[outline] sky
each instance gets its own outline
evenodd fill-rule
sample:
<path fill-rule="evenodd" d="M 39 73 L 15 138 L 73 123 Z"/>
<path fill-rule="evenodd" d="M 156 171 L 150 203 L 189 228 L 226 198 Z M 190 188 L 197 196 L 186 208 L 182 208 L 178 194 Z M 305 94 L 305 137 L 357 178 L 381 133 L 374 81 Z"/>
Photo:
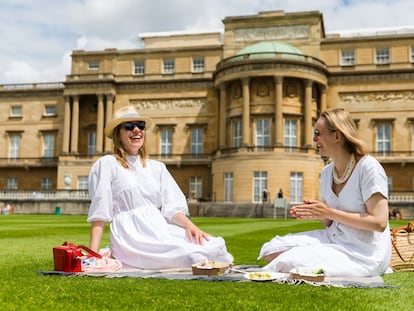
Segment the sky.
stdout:
<path fill-rule="evenodd" d="M 0 84 L 10 84 L 52 82 L 62 82 L 70 72 L 72 50 L 96 51 L 107 48 L 130 49 L 140 48 L 139 34 L 151 32 L 193 31 L 223 30 L 222 19 L 231 16 L 254 15 L 259 12 L 282 10 L 286 12 L 317 11 L 322 12 L 326 34 L 352 30 L 414 26 L 414 1 L 409 0 L 195 0 L 0 0 Z"/>

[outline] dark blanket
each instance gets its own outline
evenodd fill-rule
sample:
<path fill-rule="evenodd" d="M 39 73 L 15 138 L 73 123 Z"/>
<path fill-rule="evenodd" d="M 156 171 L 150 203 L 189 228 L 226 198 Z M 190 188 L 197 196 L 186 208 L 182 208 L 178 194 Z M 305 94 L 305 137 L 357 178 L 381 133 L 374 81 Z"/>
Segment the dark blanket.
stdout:
<path fill-rule="evenodd" d="M 235 266 L 227 273 L 220 275 L 194 275 L 191 269 L 178 269 L 156 270 L 122 269 L 116 272 L 107 272 L 103 271 L 93 272 L 86 272 L 68 273 L 56 271 L 40 271 L 39 273 L 43 275 L 81 276 L 86 277 L 126 278 L 160 278 L 172 280 L 192 280 L 215 281 L 248 282 L 255 282 L 259 283 L 262 281 L 254 281 L 249 278 L 249 274 L 257 271 L 261 271 L 261 268 L 257 266 L 241 265 Z M 359 288 L 391 288 L 391 286 L 386 285 L 381 276 L 375 277 L 325 277 L 324 281 L 320 282 L 316 282 L 299 279 L 292 279 L 289 273 L 284 274 L 278 273 L 276 277 L 266 281 L 269 282 L 291 284 L 307 284 L 315 286 L 341 287 L 344 288 L 350 287 Z"/>

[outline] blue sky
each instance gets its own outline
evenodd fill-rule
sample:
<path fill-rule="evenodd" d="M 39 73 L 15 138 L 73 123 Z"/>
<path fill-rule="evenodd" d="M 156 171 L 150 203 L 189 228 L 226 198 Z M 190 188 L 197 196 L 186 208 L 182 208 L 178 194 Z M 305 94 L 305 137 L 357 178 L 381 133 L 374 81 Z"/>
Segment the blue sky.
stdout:
<path fill-rule="evenodd" d="M 209 30 L 222 29 L 222 19 L 227 16 L 250 15 L 263 11 L 283 10 L 287 12 L 310 11 L 319 11 L 323 14 L 326 33 L 345 30 L 414 26 L 412 14 L 414 10 L 414 1 L 409 0 L 276 0 L 64 0 L 0 0 L 0 84 L 51 82 L 64 81 L 66 75 L 70 73 L 70 55 L 74 49 L 93 50 L 101 50 L 106 48 L 131 49 L 139 47 L 138 37 L 140 33 L 164 31 Z"/>

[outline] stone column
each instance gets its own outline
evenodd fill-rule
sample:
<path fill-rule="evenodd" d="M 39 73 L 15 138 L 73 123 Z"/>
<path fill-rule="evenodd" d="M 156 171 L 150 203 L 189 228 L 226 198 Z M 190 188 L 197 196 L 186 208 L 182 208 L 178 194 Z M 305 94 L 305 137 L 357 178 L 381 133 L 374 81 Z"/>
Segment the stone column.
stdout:
<path fill-rule="evenodd" d="M 325 111 L 327 108 L 327 86 L 321 86 L 321 104 L 320 108 L 321 112 Z"/>
<path fill-rule="evenodd" d="M 97 94 L 98 99 L 97 112 L 97 117 L 96 138 L 96 153 L 99 153 L 98 154 L 103 152 L 103 138 L 104 132 L 103 134 L 104 128 L 104 106 L 103 99 L 104 95 L 102 94 Z"/>
<path fill-rule="evenodd" d="M 219 119 L 219 149 L 222 149 L 226 147 L 226 133 L 227 135 L 226 122 L 227 117 L 226 110 L 226 83 L 225 85 L 224 83 L 220 85 L 220 98 Z"/>
<path fill-rule="evenodd" d="M 106 107 L 105 124 L 109 122 L 112 118 L 113 110 L 113 105 L 114 95 L 112 94 L 106 94 Z M 105 135 L 105 148 L 104 146 L 105 153 L 110 153 L 112 150 L 112 140 L 108 138 Z"/>
<path fill-rule="evenodd" d="M 72 118 L 71 147 L 71 153 L 77 153 L 78 151 L 79 121 L 79 96 L 73 96 Z"/>
<path fill-rule="evenodd" d="M 279 76 L 275 76 L 274 78 L 275 82 L 275 113 L 274 117 L 275 121 L 275 136 L 274 141 L 276 146 L 282 146 L 283 144 L 283 105 L 282 107 L 283 99 L 283 77 Z"/>
<path fill-rule="evenodd" d="M 312 146 L 312 87 L 313 83 L 312 80 L 307 79 L 306 81 L 305 79 L 305 88 L 304 109 L 304 132 L 305 136 L 304 147 L 307 148 L 311 148 Z"/>
<path fill-rule="evenodd" d="M 242 90 L 243 102 L 242 123 L 243 130 L 242 145 L 245 146 L 249 146 L 251 142 L 250 133 L 250 96 L 249 85 L 250 79 L 248 78 L 243 78 L 242 81 Z"/>
<path fill-rule="evenodd" d="M 64 120 L 63 139 L 62 150 L 64 154 L 68 154 L 69 152 L 70 136 L 71 128 L 70 123 L 71 117 L 70 96 L 64 96 L 64 102 L 65 100 L 64 107 Z"/>

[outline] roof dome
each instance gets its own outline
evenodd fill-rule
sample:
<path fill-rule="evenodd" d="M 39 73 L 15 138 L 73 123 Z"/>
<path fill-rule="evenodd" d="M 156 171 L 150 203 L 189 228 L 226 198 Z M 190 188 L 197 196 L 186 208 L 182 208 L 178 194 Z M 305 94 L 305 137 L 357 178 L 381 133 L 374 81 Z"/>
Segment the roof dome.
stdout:
<path fill-rule="evenodd" d="M 252 54 L 249 59 L 266 58 L 270 58 L 278 56 L 283 58 L 303 60 L 305 55 L 302 51 L 295 47 L 289 44 L 281 42 L 260 42 L 255 44 L 248 46 L 239 51 L 237 55 L 241 55 Z"/>

